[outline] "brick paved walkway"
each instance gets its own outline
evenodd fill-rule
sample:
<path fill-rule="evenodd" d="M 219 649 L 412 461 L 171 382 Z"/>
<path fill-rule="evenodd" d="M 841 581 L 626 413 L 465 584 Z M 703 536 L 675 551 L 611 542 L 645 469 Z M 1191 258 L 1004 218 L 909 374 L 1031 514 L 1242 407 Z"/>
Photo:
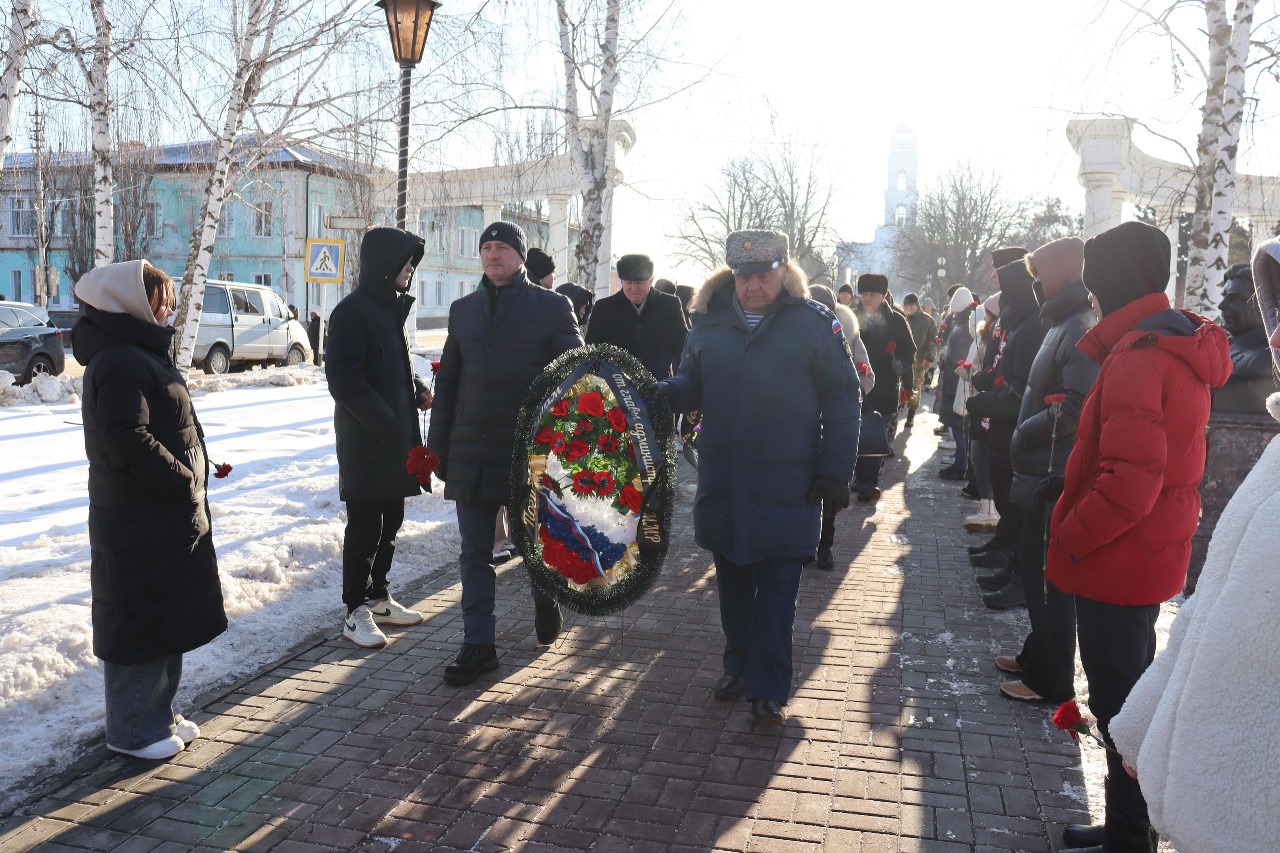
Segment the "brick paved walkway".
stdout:
<path fill-rule="evenodd" d="M 686 475 L 668 572 L 647 598 L 622 616 L 599 620 L 571 617 L 562 640 L 550 650 L 535 645 L 525 579 L 519 565 L 506 567 L 499 585 L 499 671 L 465 690 L 444 686 L 439 674 L 462 636 L 454 569 L 399 598 L 421 604 L 426 624 L 400 632 L 385 650 L 367 653 L 332 635 L 191 713 L 207 735 L 168 764 L 148 764 L 112 754 L 100 746 L 0 826 L 0 850 L 243 851 L 616 850 L 1048 851 L 1056 844 L 1062 823 L 1088 820 L 1081 754 L 1048 722 L 1051 709 L 1002 701 L 991 657 L 1022 640 L 1022 616 L 990 614 L 981 605 L 957 520 L 974 506 L 939 480 L 932 416 L 920 419 L 905 452 L 885 470 L 886 495 L 877 509 L 856 505 L 839 519 L 836 571 L 804 573 L 794 640 L 798 682 L 783 732 L 753 730 L 745 704 L 713 700 L 722 640 L 709 557 L 692 544 L 688 512 L 693 483 Z"/>

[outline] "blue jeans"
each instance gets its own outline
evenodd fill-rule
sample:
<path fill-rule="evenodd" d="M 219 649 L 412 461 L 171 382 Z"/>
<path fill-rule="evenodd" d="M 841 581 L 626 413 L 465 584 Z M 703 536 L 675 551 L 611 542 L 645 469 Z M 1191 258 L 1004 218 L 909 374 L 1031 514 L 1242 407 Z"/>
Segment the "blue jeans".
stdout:
<path fill-rule="evenodd" d="M 501 504 L 493 503 L 456 501 L 455 503 L 461 539 L 460 570 L 462 589 L 461 601 L 464 620 L 464 644 L 494 644 L 496 637 L 496 618 L 494 614 L 496 595 L 496 571 L 492 561 L 495 526 Z M 551 603 L 551 599 L 531 584 L 532 594 L 536 603 Z"/>
<path fill-rule="evenodd" d="M 165 739 L 175 733 L 175 716 L 172 705 L 182 673 L 182 654 L 175 654 L 136 664 L 119 664 L 103 661 L 106 712 L 105 721 L 107 743 L 124 750 L 136 750 Z"/>
<path fill-rule="evenodd" d="M 963 426 L 953 426 L 949 429 L 956 446 L 954 453 L 954 467 L 964 470 L 967 466 L 967 438 Z"/>
<path fill-rule="evenodd" d="M 746 678 L 746 699 L 772 699 L 784 704 L 788 700 L 792 681 L 792 634 L 802 562 L 800 557 L 766 561 L 745 565 L 736 564 L 717 554 L 714 558 L 722 625 L 726 640 L 723 662 L 724 675 Z"/>

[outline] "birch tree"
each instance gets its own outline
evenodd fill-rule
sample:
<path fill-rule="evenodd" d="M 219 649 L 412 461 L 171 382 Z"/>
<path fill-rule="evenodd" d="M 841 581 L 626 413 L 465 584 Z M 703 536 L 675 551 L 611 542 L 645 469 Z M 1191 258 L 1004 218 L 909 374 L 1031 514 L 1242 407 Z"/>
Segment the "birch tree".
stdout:
<path fill-rule="evenodd" d="M 13 0 L 10 23 L 4 57 L 4 69 L 0 79 L 0 169 L 12 142 L 12 126 L 17 107 L 19 92 L 36 21 L 36 0 Z"/>
<path fill-rule="evenodd" d="M 586 11 L 578 22 L 571 19 L 566 0 L 556 0 L 560 44 L 565 76 L 565 98 L 564 113 L 569 152 L 582 178 L 581 230 L 575 253 L 579 274 L 600 296 L 608 292 L 610 256 L 605 237 L 611 228 L 613 181 L 610 171 L 610 130 L 618 81 L 618 45 L 622 0 L 606 0 L 603 21 L 589 21 Z M 580 111 L 579 87 L 588 97 L 591 113 L 585 117 Z M 595 36 L 598 53 L 588 50 Z"/>

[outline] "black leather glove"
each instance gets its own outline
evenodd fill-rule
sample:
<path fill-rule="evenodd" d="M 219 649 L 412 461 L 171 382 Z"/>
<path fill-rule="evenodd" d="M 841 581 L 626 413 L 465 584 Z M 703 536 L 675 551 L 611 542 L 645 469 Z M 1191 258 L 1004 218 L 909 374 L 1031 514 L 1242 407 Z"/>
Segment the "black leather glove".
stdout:
<path fill-rule="evenodd" d="M 1057 475 L 1051 475 L 1040 483 L 1037 487 L 1034 494 L 1036 499 L 1046 505 L 1055 501 L 1062 495 L 1065 485 L 1065 477 Z"/>
<path fill-rule="evenodd" d="M 850 500 L 849 482 L 830 477 L 818 476 L 814 481 L 806 497 L 808 502 L 817 502 L 821 500 L 824 504 L 835 507 L 839 511 L 847 508 Z"/>
<path fill-rule="evenodd" d="M 674 411 L 677 409 L 679 398 L 679 392 L 677 387 L 669 380 L 663 380 L 657 384 L 652 393 L 652 400 L 666 405 Z"/>

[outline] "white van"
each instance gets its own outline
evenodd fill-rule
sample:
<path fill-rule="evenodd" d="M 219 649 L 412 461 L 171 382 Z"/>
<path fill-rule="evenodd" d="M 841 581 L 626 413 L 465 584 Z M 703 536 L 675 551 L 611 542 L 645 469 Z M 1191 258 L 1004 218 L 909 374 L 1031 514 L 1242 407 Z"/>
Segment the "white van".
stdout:
<path fill-rule="evenodd" d="M 248 366 L 255 363 L 297 365 L 309 361 L 312 354 L 305 328 L 295 320 L 279 297 L 267 286 L 224 281 L 208 281 L 205 286 L 202 315 L 192 362 L 210 374 L 224 374 L 234 366 Z"/>

